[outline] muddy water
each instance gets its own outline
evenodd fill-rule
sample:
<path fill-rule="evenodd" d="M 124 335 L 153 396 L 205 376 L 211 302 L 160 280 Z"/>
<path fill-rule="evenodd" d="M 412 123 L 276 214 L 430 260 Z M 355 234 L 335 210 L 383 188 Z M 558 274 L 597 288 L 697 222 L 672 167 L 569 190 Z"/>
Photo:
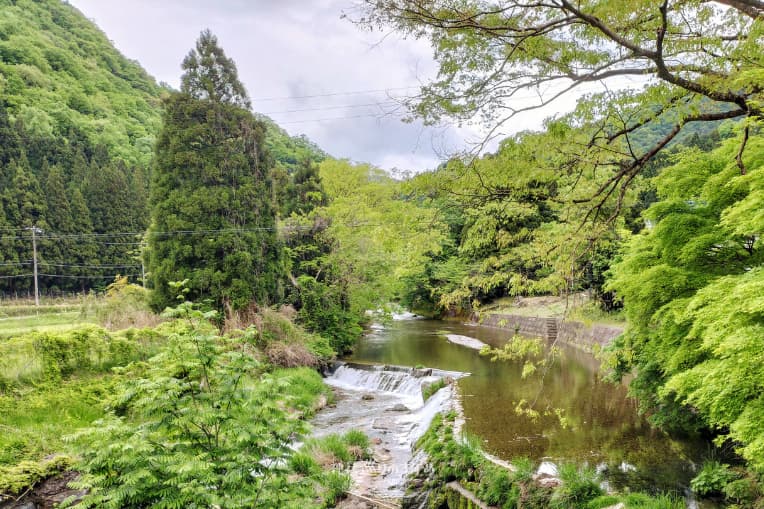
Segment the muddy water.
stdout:
<path fill-rule="evenodd" d="M 639 415 L 637 402 L 627 396 L 625 386 L 609 384 L 602 379 L 597 360 L 591 355 L 571 347 L 563 347 L 562 354 L 550 368 L 525 379 L 521 378 L 522 362 L 492 362 L 472 348 L 449 342 L 445 334 L 465 336 L 498 347 L 508 340 L 509 331 L 449 322 L 418 319 L 395 321 L 384 327 L 376 329 L 359 344 L 351 360 L 360 362 L 430 367 L 472 373 L 458 381 L 466 420 L 466 431 L 481 438 L 486 450 L 502 459 L 524 456 L 551 465 L 563 462 L 585 462 L 598 468 L 607 482 L 616 489 L 684 492 L 697 467 L 709 452 L 705 443 L 686 440 L 673 440 L 653 428 Z M 546 415 L 534 419 L 516 412 L 515 408 L 521 400 L 534 403 L 533 408 Z M 552 410 L 559 410 L 564 422 Z"/>

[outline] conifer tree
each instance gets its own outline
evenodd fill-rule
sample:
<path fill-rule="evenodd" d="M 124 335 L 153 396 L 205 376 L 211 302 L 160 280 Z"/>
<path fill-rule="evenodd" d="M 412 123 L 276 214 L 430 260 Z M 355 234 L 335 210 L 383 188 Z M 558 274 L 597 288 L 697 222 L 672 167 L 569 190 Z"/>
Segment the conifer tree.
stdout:
<path fill-rule="evenodd" d="M 194 49 L 191 50 L 182 63 L 182 68 L 186 71 L 182 78 L 181 91 L 198 99 L 207 99 L 216 103 L 226 103 L 243 108 L 249 109 L 251 105 L 245 88 L 238 78 L 237 69 L 233 60 L 227 57 L 219 45 L 216 37 L 208 29 L 202 31 Z"/>
<path fill-rule="evenodd" d="M 226 57 L 213 35 L 205 30 L 183 63 L 182 92 L 173 94 L 165 101 L 164 122 L 156 144 L 152 191 L 152 224 L 148 234 L 149 242 L 148 262 L 156 308 L 162 308 L 174 302 L 168 282 L 188 280 L 189 298 L 196 301 L 210 299 L 218 309 L 239 309 L 255 301 L 261 304 L 272 302 L 278 298 L 283 265 L 275 230 L 275 217 L 268 161 L 263 142 L 265 128 L 244 106 L 248 105 L 246 91 L 238 80 L 234 63 Z"/>
<path fill-rule="evenodd" d="M 18 161 L 14 161 L 7 167 L 13 176 L 10 187 L 2 194 L 3 205 L 7 222 L 15 228 L 27 228 L 35 226 L 45 230 L 48 226 L 45 220 L 47 208 L 39 182 L 29 167 L 27 159 L 22 152 L 22 156 Z M 11 262 L 28 263 L 32 258 L 32 243 L 25 233 L 19 232 L 11 236 L 11 240 L 3 246 L 5 251 L 5 258 Z M 31 289 L 31 281 L 24 279 L 10 280 L 9 289 L 23 291 Z"/>
<path fill-rule="evenodd" d="M 70 202 L 70 206 L 73 231 L 80 234 L 86 234 L 93 233 L 93 229 L 91 217 L 85 200 L 79 188 L 73 185 L 69 188 Z M 72 263 L 76 265 L 92 265 L 98 262 L 97 252 L 98 254 L 97 246 L 94 239 L 88 236 L 84 236 L 77 239 L 77 245 L 72 254 Z M 87 278 L 76 281 L 78 291 L 85 291 L 90 282 Z M 80 268 L 73 268 L 70 273 L 76 275 L 86 275 L 90 274 L 89 269 L 82 267 Z"/>
<path fill-rule="evenodd" d="M 70 206 L 65 187 L 61 168 L 54 166 L 48 172 L 44 187 L 45 197 L 47 204 L 46 221 L 52 231 L 65 235 L 75 233 L 73 226 Z M 44 241 L 45 255 L 45 260 L 50 263 L 73 265 L 72 259 L 77 246 L 77 239 L 62 237 Z M 63 289 L 70 282 L 58 278 L 43 282 L 43 286 L 49 286 L 55 284 L 59 289 Z"/>

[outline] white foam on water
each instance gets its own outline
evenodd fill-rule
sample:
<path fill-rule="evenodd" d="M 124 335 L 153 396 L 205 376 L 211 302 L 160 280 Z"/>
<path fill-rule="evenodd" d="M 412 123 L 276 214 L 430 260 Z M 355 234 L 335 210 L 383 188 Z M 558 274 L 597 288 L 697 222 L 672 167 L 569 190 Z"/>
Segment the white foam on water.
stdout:
<path fill-rule="evenodd" d="M 446 411 L 450 408 L 453 396 L 453 387 L 449 384 L 435 393 L 424 403 L 422 396 L 422 385 L 446 378 L 456 379 L 465 374 L 435 370 L 431 375 L 426 371 L 390 366 L 365 366 L 341 365 L 324 381 L 335 388 L 338 395 L 336 406 L 320 411 L 313 420 L 315 436 L 320 436 L 332 433 L 343 433 L 350 429 L 360 429 L 379 443 L 376 450 L 385 451 L 379 461 L 368 464 L 356 464 L 351 472 L 357 491 L 382 498 L 399 498 L 403 496 L 407 477 L 412 468 L 413 445 L 426 431 L 437 413 Z"/>
<path fill-rule="evenodd" d="M 346 389 L 358 391 L 373 392 L 377 391 L 395 394 L 403 397 L 410 406 L 419 407 L 423 404 L 422 395 L 422 378 L 418 378 L 406 371 L 389 371 L 382 369 L 359 369 L 344 365 L 337 368 L 325 381 L 329 385 Z"/>

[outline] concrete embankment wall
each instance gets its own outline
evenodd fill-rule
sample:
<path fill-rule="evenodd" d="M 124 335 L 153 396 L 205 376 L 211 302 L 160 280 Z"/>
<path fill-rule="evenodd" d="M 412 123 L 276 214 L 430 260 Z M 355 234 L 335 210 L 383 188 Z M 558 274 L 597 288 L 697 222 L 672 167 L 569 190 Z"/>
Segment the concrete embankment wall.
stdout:
<path fill-rule="evenodd" d="M 610 343 L 623 332 L 623 328 L 618 326 L 593 323 L 592 325 L 574 321 L 565 321 L 559 318 L 534 317 L 508 314 L 488 313 L 480 315 L 474 313 L 470 320 L 481 325 L 510 330 L 522 336 L 536 338 L 543 338 L 551 341 L 555 340 L 587 349 L 604 346 Z"/>

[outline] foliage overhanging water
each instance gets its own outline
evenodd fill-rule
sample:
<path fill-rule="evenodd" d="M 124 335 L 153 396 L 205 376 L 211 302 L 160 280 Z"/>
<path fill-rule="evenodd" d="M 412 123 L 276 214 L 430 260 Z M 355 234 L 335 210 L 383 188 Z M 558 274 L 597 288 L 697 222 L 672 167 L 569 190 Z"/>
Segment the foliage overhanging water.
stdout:
<path fill-rule="evenodd" d="M 394 321 L 383 329 L 376 329 L 359 343 L 352 357 L 353 361 L 415 366 L 419 365 L 448 370 L 470 372 L 471 376 L 459 380 L 466 420 L 466 431 L 480 437 L 487 451 L 503 459 L 525 456 L 537 461 L 586 463 L 597 467 L 611 486 L 619 490 L 684 492 L 697 467 L 711 452 L 703 441 L 672 439 L 649 425 L 645 418 L 639 415 L 637 402 L 627 396 L 626 387 L 606 382 L 599 371 L 599 363 L 592 355 L 572 347 L 562 346 L 562 353 L 548 370 L 540 370 L 525 380 L 521 378 L 522 362 L 492 362 L 474 350 L 447 342 L 445 334 L 458 334 L 471 337 L 493 346 L 502 346 L 512 334 L 508 331 L 450 322 L 418 319 Z M 534 403 L 533 407 L 543 414 L 536 420 L 516 412 L 514 407 L 522 400 Z M 557 408 L 568 425 L 563 426 L 559 417 L 553 414 Z"/>

